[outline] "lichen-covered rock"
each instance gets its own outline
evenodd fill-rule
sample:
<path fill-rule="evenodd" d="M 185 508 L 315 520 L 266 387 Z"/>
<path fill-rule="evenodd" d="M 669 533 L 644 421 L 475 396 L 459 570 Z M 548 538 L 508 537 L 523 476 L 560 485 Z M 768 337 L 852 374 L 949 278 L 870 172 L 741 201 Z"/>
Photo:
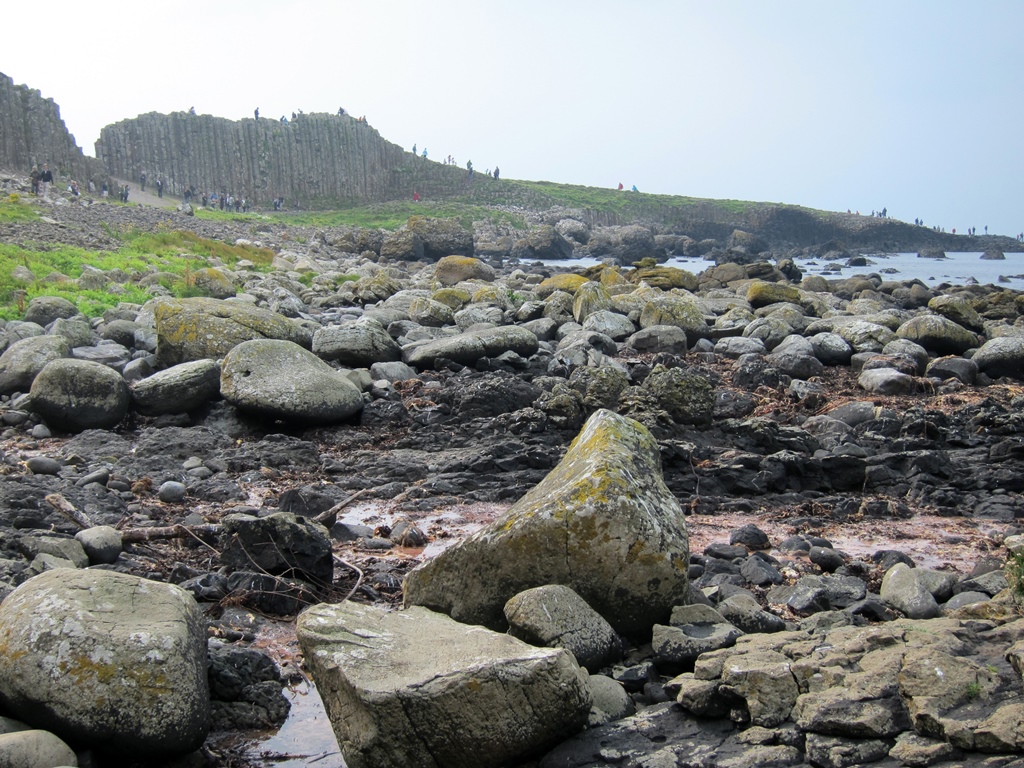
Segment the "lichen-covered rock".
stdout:
<path fill-rule="evenodd" d="M 958 296 L 942 295 L 931 298 L 927 305 L 930 310 L 947 318 L 957 324 L 965 328 L 978 333 L 984 332 L 984 320 L 967 300 Z"/>
<path fill-rule="evenodd" d="M 218 397 L 220 390 L 220 366 L 216 360 L 199 360 L 177 365 L 156 373 L 135 383 L 131 388 L 132 405 L 141 413 L 152 416 L 175 413 L 187 413 Z"/>
<path fill-rule="evenodd" d="M 380 323 L 373 318 L 365 317 L 348 323 L 323 327 L 314 333 L 312 341 L 312 351 L 319 357 L 325 360 L 333 360 L 350 367 L 368 367 L 378 362 L 389 362 L 401 360 L 401 350 L 399 346 Z"/>
<path fill-rule="evenodd" d="M 321 424 L 341 421 L 359 412 L 363 405 L 362 393 L 346 377 L 309 351 L 289 341 L 263 339 L 244 342 L 233 348 L 224 359 L 221 372 L 221 392 L 224 398 L 240 409 L 266 418 L 295 420 L 300 422 Z"/>
<path fill-rule="evenodd" d="M 26 723 L 51 731 L 71 743 L 132 755 L 164 756 L 197 750 L 206 736 L 210 707 L 206 667 L 206 623 L 192 596 L 178 587 L 111 571 L 62 569 L 41 574 L 21 585 L 0 604 L 0 701 L 6 711 L 16 712 Z"/>
<path fill-rule="evenodd" d="M 571 258 L 573 251 L 572 245 L 560 234 L 556 228 L 549 225 L 543 225 L 530 231 L 527 236 L 517 241 L 512 248 L 512 255 L 522 260 L 549 259 L 566 259 Z"/>
<path fill-rule="evenodd" d="M 435 269 L 435 277 L 443 286 L 453 286 L 461 282 L 469 280 L 479 280 L 491 283 L 495 278 L 495 271 L 493 267 L 477 258 L 466 256 L 451 255 L 440 258 Z"/>
<path fill-rule="evenodd" d="M 504 613 L 510 627 L 509 633 L 533 645 L 563 648 L 571 652 L 578 663 L 592 672 L 598 670 L 619 659 L 622 651 L 621 642 L 611 626 L 571 589 L 558 583 L 527 590 L 516 595 L 505 604 Z"/>
<path fill-rule="evenodd" d="M 45 327 L 58 318 L 72 318 L 79 314 L 79 310 L 74 303 L 64 297 L 54 296 L 39 296 L 32 299 L 27 306 L 23 320 Z"/>
<path fill-rule="evenodd" d="M 34 336 L 14 341 L 0 356 L 0 395 L 18 391 L 28 391 L 39 372 L 51 361 L 71 357 L 71 348 L 66 339 L 59 336 Z"/>
<path fill-rule="evenodd" d="M 426 297 L 416 297 L 410 303 L 407 311 L 412 321 L 427 327 L 441 327 L 454 324 L 453 310 L 445 304 Z"/>
<path fill-rule="evenodd" d="M 465 332 L 455 336 L 407 345 L 403 350 L 402 355 L 405 362 L 420 369 L 431 367 L 437 359 L 442 358 L 462 364 L 472 364 L 484 357 L 496 357 L 506 352 L 513 352 L 524 357 L 529 357 L 537 351 L 539 344 L 536 336 L 528 330 L 519 326 L 502 326 Z"/>
<path fill-rule="evenodd" d="M 757 308 L 781 302 L 799 304 L 801 297 L 800 291 L 797 287 L 781 283 L 758 281 L 751 282 L 746 293 L 746 298 L 752 307 Z"/>
<path fill-rule="evenodd" d="M 424 257 L 423 239 L 419 234 L 412 230 L 405 228 L 386 234 L 380 247 L 380 256 L 382 260 L 413 261 L 421 261 Z"/>
<path fill-rule="evenodd" d="M 650 267 L 639 267 L 628 274 L 628 282 L 635 284 L 644 283 L 654 288 L 665 290 L 670 290 L 674 288 L 680 288 L 690 291 L 696 291 L 699 285 L 697 277 L 692 273 L 675 267 L 661 266 L 654 266 Z"/>
<path fill-rule="evenodd" d="M 447 255 L 474 256 L 473 232 L 463 228 L 456 219 L 437 219 L 420 216 L 411 216 L 406 224 L 407 228 L 421 238 L 423 247 L 423 258 L 434 263 Z"/>
<path fill-rule="evenodd" d="M 983 344 L 971 359 L 976 363 L 979 371 L 994 379 L 1006 376 L 1018 379 L 1024 379 L 1024 337 L 1005 336 L 991 339 Z"/>
<path fill-rule="evenodd" d="M 591 281 L 583 284 L 577 290 L 573 299 L 573 315 L 576 322 L 581 323 L 593 312 L 609 309 L 612 305 L 610 296 L 607 289 L 600 283 Z"/>
<path fill-rule="evenodd" d="M 405 605 L 422 605 L 447 613 L 457 620 L 504 628 L 503 605 L 518 592 L 550 583 L 569 586 L 624 635 L 648 635 L 654 623 L 665 623 L 674 605 L 687 601 L 688 543 L 685 520 L 677 500 L 663 484 L 658 447 L 650 433 L 637 422 L 602 409 L 589 419 L 559 465 L 502 517 L 408 573 L 405 583 Z"/>
<path fill-rule="evenodd" d="M 586 677 L 567 650 L 532 647 L 511 636 L 461 624 L 420 607 L 394 612 L 348 602 L 315 606 L 300 616 L 297 628 L 298 640 L 348 766 L 352 768 L 468 768 L 516 764 L 576 732 L 586 723 L 592 701 Z"/>
<path fill-rule="evenodd" d="M 678 424 L 708 425 L 712 421 L 714 406 L 714 392 L 707 378 L 696 373 L 679 368 L 667 368 L 658 364 L 644 381 L 642 387 L 654 395 L 659 405 Z"/>
<path fill-rule="evenodd" d="M 231 281 L 231 277 L 221 269 L 214 267 L 207 267 L 194 271 L 193 276 L 194 286 L 197 290 L 214 299 L 226 299 L 236 295 L 237 291 Z"/>
<path fill-rule="evenodd" d="M 257 339 L 277 339 L 289 341 L 307 349 L 311 346 L 312 334 L 309 330 L 277 313 L 243 303 L 204 298 L 174 300 L 160 299 L 153 308 L 158 339 L 157 355 L 160 365 L 164 367 L 199 359 L 220 359 L 241 342 Z"/>
<path fill-rule="evenodd" d="M 35 379 L 30 390 L 33 409 L 43 417 L 51 427 L 72 432 L 79 432 L 86 429 L 104 429 L 116 426 L 127 414 L 131 399 L 128 387 L 121 375 L 111 368 L 95 362 L 72 359 L 57 359 L 46 365 Z"/>
<path fill-rule="evenodd" d="M 577 289 L 589 281 L 585 276 L 569 273 L 560 273 L 544 279 L 535 289 L 539 297 L 544 298 L 548 297 L 556 291 L 564 291 L 573 296 Z"/>
<path fill-rule="evenodd" d="M 926 314 L 912 318 L 900 326 L 896 332 L 899 337 L 913 341 L 937 355 L 960 354 L 978 345 L 978 337 L 966 328 L 945 316 Z"/>
<path fill-rule="evenodd" d="M 641 328 L 649 328 L 654 326 L 667 325 L 679 327 L 686 332 L 688 343 L 693 345 L 698 339 L 708 337 L 708 327 L 701 309 L 693 299 L 672 295 L 667 295 L 652 299 L 644 305 L 639 321 Z"/>

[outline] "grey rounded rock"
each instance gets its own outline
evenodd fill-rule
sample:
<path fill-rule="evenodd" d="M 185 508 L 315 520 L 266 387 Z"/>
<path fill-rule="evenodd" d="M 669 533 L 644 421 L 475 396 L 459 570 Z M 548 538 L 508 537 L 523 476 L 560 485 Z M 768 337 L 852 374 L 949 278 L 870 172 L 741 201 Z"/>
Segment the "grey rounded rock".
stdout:
<path fill-rule="evenodd" d="M 5 653 L 0 656 L 0 694 L 5 711 L 33 713 L 33 723 L 83 747 L 94 747 L 139 758 L 183 754 L 197 749 L 204 742 L 209 722 L 210 703 L 208 683 L 206 622 L 191 595 L 176 586 L 102 569 L 63 569 L 46 572 L 21 584 L 0 603 L 0 637 L 4 638 Z"/>
<path fill-rule="evenodd" d="M 181 501 L 185 498 L 187 491 L 186 487 L 183 483 L 176 481 L 166 481 L 160 485 L 157 494 L 158 499 L 165 503 L 176 503 Z"/>
<path fill-rule="evenodd" d="M 221 392 L 224 398 L 240 409 L 268 418 L 285 419 L 311 423 L 330 423 L 343 420 L 359 412 L 363 405 L 362 393 L 344 376 L 315 355 L 290 341 L 263 339 L 240 343 L 224 358 L 221 374 Z"/>
<path fill-rule="evenodd" d="M 34 380 L 30 391 L 33 409 L 52 427 L 71 432 L 80 432 L 87 429 L 108 429 L 117 425 L 127 413 L 130 403 L 129 389 L 120 374 L 110 368 L 95 362 L 70 359 L 59 359 L 50 362 Z"/>
<path fill-rule="evenodd" d="M 78 532 L 75 537 L 82 547 L 88 557 L 90 564 L 111 564 L 116 561 L 122 550 L 122 533 L 112 526 L 96 526 Z"/>
<path fill-rule="evenodd" d="M 220 366 L 216 360 L 204 359 L 179 364 L 158 372 L 135 383 L 130 390 L 135 409 L 146 415 L 156 415 L 189 412 L 218 397 L 220 389 Z"/>
<path fill-rule="evenodd" d="M 7 768 L 43 768 L 73 766 L 79 766 L 75 752 L 58 736 L 46 730 L 34 729 L 27 729 L 13 732 L 0 734 L 0 764 Z"/>

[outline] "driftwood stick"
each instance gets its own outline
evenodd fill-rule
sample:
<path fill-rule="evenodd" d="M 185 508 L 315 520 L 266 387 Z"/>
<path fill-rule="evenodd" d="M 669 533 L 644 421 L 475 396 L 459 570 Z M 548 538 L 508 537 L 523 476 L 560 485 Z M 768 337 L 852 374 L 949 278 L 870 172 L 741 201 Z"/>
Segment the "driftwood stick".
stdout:
<path fill-rule="evenodd" d="M 58 512 L 82 529 L 88 529 L 95 525 L 86 514 L 76 509 L 62 494 L 48 494 L 44 500 L 54 508 Z"/>
<path fill-rule="evenodd" d="M 221 531 L 222 525 L 215 523 L 196 525 L 186 525 L 180 524 L 169 526 L 127 529 L 122 531 L 122 541 L 126 543 L 134 543 L 159 539 L 164 539 L 194 537 L 198 538 L 204 535 L 215 535 Z"/>
<path fill-rule="evenodd" d="M 329 509 L 311 519 L 315 522 L 324 525 L 329 528 L 334 525 L 337 519 L 338 513 L 353 502 L 367 493 L 371 489 L 361 489 L 334 505 Z"/>

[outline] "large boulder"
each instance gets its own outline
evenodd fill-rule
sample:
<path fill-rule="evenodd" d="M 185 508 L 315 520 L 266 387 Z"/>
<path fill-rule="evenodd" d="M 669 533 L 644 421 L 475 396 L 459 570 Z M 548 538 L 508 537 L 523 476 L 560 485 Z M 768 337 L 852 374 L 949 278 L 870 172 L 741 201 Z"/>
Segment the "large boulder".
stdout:
<path fill-rule="evenodd" d="M 57 296 L 39 296 L 31 300 L 26 308 L 24 320 L 45 327 L 55 320 L 61 318 L 66 319 L 74 317 L 79 314 L 79 310 L 74 303 L 65 298 Z"/>
<path fill-rule="evenodd" d="M 572 735 L 586 723 L 592 700 L 586 677 L 566 650 L 530 646 L 510 636 L 460 624 L 446 617 L 418 607 L 394 612 L 350 603 L 317 605 L 300 615 L 297 627 L 298 640 L 349 768 L 404 768 L 436 766 L 467 768 L 516 764 Z"/>
<path fill-rule="evenodd" d="M 709 329 L 702 311 L 695 300 L 688 297 L 665 295 L 649 300 L 642 309 L 639 321 L 640 326 L 645 329 L 655 326 L 667 325 L 679 327 L 686 332 L 688 343 L 692 345 L 701 338 L 708 337 Z"/>
<path fill-rule="evenodd" d="M 406 224 L 407 228 L 421 238 L 423 247 L 423 258 L 434 263 L 447 255 L 474 256 L 473 231 L 464 229 L 455 219 L 436 219 L 419 216 L 411 216 Z"/>
<path fill-rule="evenodd" d="M 133 405 L 140 413 L 153 416 L 167 414 L 189 412 L 218 397 L 220 392 L 220 366 L 216 360 L 198 360 L 174 366 L 137 382 L 130 388 Z"/>
<path fill-rule="evenodd" d="M 688 601 L 688 541 L 684 514 L 662 479 L 658 446 L 651 434 L 638 422 L 603 409 L 591 416 L 557 467 L 500 518 L 410 572 L 405 581 L 405 605 L 421 605 L 445 612 L 460 621 L 504 629 L 503 605 L 515 594 L 540 585 L 562 584 L 571 588 L 623 635 L 648 636 L 654 623 L 666 623 L 674 605 Z"/>
<path fill-rule="evenodd" d="M 207 731 L 210 708 L 207 674 L 206 623 L 193 598 L 179 587 L 111 571 L 61 569 L 44 572 L 19 586 L 0 605 L 0 705 L 28 724 L 53 732 L 70 743 L 138 757 L 145 755 L 160 757 L 193 751 L 202 744 Z"/>
<path fill-rule="evenodd" d="M 257 339 L 277 339 L 290 341 L 307 349 L 311 347 L 312 333 L 302 326 L 275 312 L 239 302 L 202 298 L 174 300 L 160 299 L 153 308 L 158 339 L 157 354 L 160 365 L 164 367 L 199 359 L 220 359 L 241 342 Z"/>
<path fill-rule="evenodd" d="M 563 648 L 570 651 L 579 664 L 592 672 L 596 672 L 621 657 L 622 648 L 620 640 L 609 623 L 572 590 L 564 585 L 554 584 L 527 590 L 511 598 L 504 606 L 504 612 L 510 626 L 509 633 L 533 645 Z"/>
<path fill-rule="evenodd" d="M 221 374 L 221 392 L 224 398 L 240 409 L 268 418 L 321 424 L 341 421 L 359 412 L 363 405 L 362 393 L 345 376 L 312 353 L 289 341 L 264 339 L 244 342 L 233 348 L 224 359 Z"/>
<path fill-rule="evenodd" d="M 58 336 L 33 336 L 15 341 L 0 356 L 0 395 L 18 391 L 28 391 L 39 372 L 51 361 L 71 357 L 71 348 L 66 338 Z"/>
<path fill-rule="evenodd" d="M 402 261 L 419 261 L 423 259 L 424 255 L 423 241 L 422 237 L 412 230 L 404 228 L 396 231 L 387 233 L 384 238 L 380 250 L 380 256 L 383 261 L 395 260 Z"/>
<path fill-rule="evenodd" d="M 971 359 L 976 363 L 979 371 L 994 379 L 1006 376 L 1018 379 L 1024 379 L 1024 337 L 1006 336 L 994 338 L 984 343 Z"/>
<path fill-rule="evenodd" d="M 435 277 L 443 286 L 452 286 L 467 280 L 479 280 L 487 282 L 493 282 L 495 278 L 495 269 L 479 259 L 467 256 L 450 255 L 439 259 L 435 269 Z"/>
<path fill-rule="evenodd" d="M 49 363 L 34 380 L 30 391 L 32 407 L 51 427 L 76 433 L 88 429 L 105 429 L 115 427 L 127 414 L 131 399 L 128 387 L 121 375 L 111 368 L 95 362 L 73 359 L 58 359 Z"/>
<path fill-rule="evenodd" d="M 354 367 L 368 367 L 375 363 L 401 360 L 401 348 L 379 322 L 371 318 L 362 318 L 345 324 L 325 327 L 315 331 L 312 342 L 312 351 L 322 359 L 337 361 L 344 365 Z"/>
<path fill-rule="evenodd" d="M 530 231 L 526 236 L 515 243 L 512 250 L 513 255 L 522 260 L 551 259 L 567 259 L 572 257 L 573 247 L 555 228 L 549 225 L 544 225 Z"/>
<path fill-rule="evenodd" d="M 455 336 L 411 344 L 403 348 L 403 359 L 408 364 L 422 369 L 432 367 L 440 357 L 461 364 L 471 365 L 483 357 L 496 357 L 506 352 L 513 352 L 524 357 L 530 357 L 538 350 L 539 344 L 535 334 L 521 326 L 502 326 L 461 333 Z"/>
<path fill-rule="evenodd" d="M 925 314 L 914 317 L 901 325 L 896 332 L 898 337 L 912 341 L 930 351 L 940 355 L 960 354 L 978 345 L 978 337 L 966 328 L 945 316 Z"/>

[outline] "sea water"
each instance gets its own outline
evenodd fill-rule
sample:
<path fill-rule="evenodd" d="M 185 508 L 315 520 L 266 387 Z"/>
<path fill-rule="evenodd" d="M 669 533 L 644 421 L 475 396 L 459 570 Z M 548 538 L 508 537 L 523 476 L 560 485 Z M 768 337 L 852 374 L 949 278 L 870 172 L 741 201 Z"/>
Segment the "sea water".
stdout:
<path fill-rule="evenodd" d="M 847 267 L 845 261 L 827 261 L 820 259 L 795 259 L 796 263 L 804 275 L 820 275 L 828 279 L 840 279 L 860 275 L 878 274 L 886 281 L 919 280 L 931 288 L 944 283 L 953 285 L 978 284 L 990 284 L 1024 290 L 1024 253 L 1005 253 L 1005 260 L 982 260 L 982 252 L 946 252 L 946 259 L 921 258 L 915 253 L 875 254 L 866 257 L 867 266 Z M 697 274 L 713 266 L 712 262 L 699 257 L 672 257 L 664 265 L 680 268 Z M 601 263 L 599 259 L 587 257 L 579 259 L 542 261 L 546 266 L 564 269 L 592 266 Z"/>

